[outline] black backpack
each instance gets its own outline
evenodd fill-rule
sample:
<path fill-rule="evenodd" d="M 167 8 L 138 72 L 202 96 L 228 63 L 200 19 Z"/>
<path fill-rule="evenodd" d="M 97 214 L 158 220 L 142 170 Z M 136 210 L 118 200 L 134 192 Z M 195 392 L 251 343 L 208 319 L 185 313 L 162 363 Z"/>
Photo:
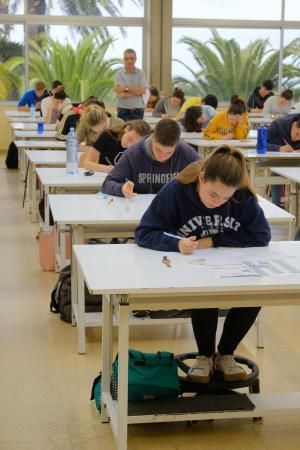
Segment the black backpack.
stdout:
<path fill-rule="evenodd" d="M 71 311 L 71 268 L 69 264 L 60 273 L 58 281 L 55 286 L 51 294 L 51 298 L 50 309 L 53 313 L 60 313 L 61 320 L 68 322 L 72 322 Z M 102 295 L 93 295 L 89 293 L 87 288 L 85 284 L 85 312 L 102 312 Z"/>
<path fill-rule="evenodd" d="M 18 169 L 18 149 L 14 142 L 12 141 L 9 146 L 8 148 L 7 155 L 5 161 L 6 167 L 9 169 Z"/>

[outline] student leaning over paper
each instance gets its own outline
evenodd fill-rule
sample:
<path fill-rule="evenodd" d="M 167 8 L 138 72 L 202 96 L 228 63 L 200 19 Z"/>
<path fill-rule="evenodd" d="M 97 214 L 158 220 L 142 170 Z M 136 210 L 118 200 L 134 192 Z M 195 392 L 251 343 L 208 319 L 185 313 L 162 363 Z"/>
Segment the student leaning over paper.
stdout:
<path fill-rule="evenodd" d="M 228 146 L 222 146 L 215 150 L 206 160 L 192 163 L 158 193 L 143 216 L 135 234 L 137 244 L 154 250 L 180 252 L 185 255 L 191 254 L 194 250 L 220 246 L 237 247 L 267 246 L 271 238 L 270 228 L 249 182 L 245 159 L 239 150 Z M 215 356 L 215 344 L 218 315 L 218 309 L 201 309 L 192 311 L 192 324 L 199 352 L 199 356 L 187 375 L 192 380 L 205 383 L 210 382 L 210 376 L 214 370 L 220 373 L 226 381 L 240 380 L 246 378 L 246 373 L 242 367 L 237 365 L 232 355 L 238 345 L 252 325 L 260 309 L 261 308 L 232 308 L 226 318 L 222 335 Z M 179 240 L 164 233 L 181 235 L 183 239 Z"/>

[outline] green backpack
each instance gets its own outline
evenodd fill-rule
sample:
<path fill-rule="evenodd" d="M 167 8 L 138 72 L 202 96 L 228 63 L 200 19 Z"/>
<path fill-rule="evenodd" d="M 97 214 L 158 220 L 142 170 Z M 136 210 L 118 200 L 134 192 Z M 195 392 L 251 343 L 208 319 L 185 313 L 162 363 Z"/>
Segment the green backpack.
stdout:
<path fill-rule="evenodd" d="M 135 350 L 130 349 L 128 356 L 128 401 L 136 401 L 159 398 L 171 398 L 177 397 L 180 393 L 180 388 L 177 362 L 174 358 L 173 354 L 169 352 L 145 353 Z M 99 411 L 101 410 L 101 373 L 94 381 L 92 389 L 91 400 L 95 400 L 96 406 Z M 112 366 L 111 385 L 111 393 L 113 400 L 117 399 L 118 362 L 117 356 Z"/>

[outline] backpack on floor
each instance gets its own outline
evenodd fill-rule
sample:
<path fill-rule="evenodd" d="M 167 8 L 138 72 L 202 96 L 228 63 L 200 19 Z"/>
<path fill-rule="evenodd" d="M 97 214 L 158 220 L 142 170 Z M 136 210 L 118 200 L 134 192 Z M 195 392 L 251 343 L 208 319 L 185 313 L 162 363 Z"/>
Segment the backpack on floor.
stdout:
<path fill-rule="evenodd" d="M 164 351 L 155 353 L 144 353 L 137 350 L 129 349 L 128 354 L 128 401 L 137 401 L 164 398 L 176 398 L 181 394 L 178 372 L 178 364 L 174 357 L 173 353 Z M 102 373 L 94 380 L 90 400 L 95 400 L 96 408 L 101 412 L 102 382 Z M 112 366 L 110 385 L 110 390 L 113 400 L 117 400 L 118 396 L 118 356 L 116 356 Z"/>
<path fill-rule="evenodd" d="M 53 313 L 60 313 L 61 320 L 68 322 L 72 322 L 71 299 L 71 268 L 68 264 L 60 273 L 58 281 L 55 286 L 51 294 L 51 298 L 50 309 Z M 85 284 L 85 312 L 102 312 L 102 295 L 93 295 L 89 293 L 87 288 Z"/>
<path fill-rule="evenodd" d="M 8 148 L 7 155 L 5 161 L 6 167 L 9 169 L 18 169 L 18 149 L 14 142 L 12 141 L 9 146 Z"/>

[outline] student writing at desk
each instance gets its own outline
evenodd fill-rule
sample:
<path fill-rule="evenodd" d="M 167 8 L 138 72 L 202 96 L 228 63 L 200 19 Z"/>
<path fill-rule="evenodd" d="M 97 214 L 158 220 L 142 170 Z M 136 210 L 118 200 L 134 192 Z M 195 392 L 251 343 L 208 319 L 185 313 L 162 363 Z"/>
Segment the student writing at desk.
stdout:
<path fill-rule="evenodd" d="M 162 119 L 157 124 L 152 135 L 142 140 L 128 151 L 125 152 L 120 160 L 107 177 L 103 185 L 102 190 L 106 194 L 130 198 L 138 194 L 143 194 L 156 193 L 169 181 L 173 178 L 190 163 L 199 159 L 198 154 L 189 145 L 179 142 L 180 136 L 180 129 L 178 123 L 172 119 Z"/>
<path fill-rule="evenodd" d="M 300 150 L 300 114 L 290 114 L 284 117 L 274 120 L 270 125 L 267 130 L 267 151 L 292 152 L 295 150 Z M 280 197 L 281 185 L 271 185 L 272 198 L 272 202 L 278 206 L 280 206 Z"/>
<path fill-rule="evenodd" d="M 217 148 L 206 160 L 191 164 L 159 192 L 143 216 L 135 234 L 135 238 L 138 245 L 160 251 L 180 252 L 185 255 L 191 255 L 194 250 L 220 246 L 237 247 L 267 246 L 271 237 L 269 225 L 250 185 L 244 157 L 238 149 L 227 146 Z M 242 367 L 237 364 L 232 356 L 235 350 L 254 322 L 260 307 L 232 308 L 226 318 L 222 335 L 215 355 L 215 345 L 218 316 L 218 309 L 201 309 L 192 311 L 192 323 L 199 354 L 188 374 L 191 380 L 203 383 L 209 382 L 213 371 L 219 372 L 226 381 L 245 379 L 246 373 Z M 176 234 L 183 239 L 179 240 L 164 233 Z"/>
<path fill-rule="evenodd" d="M 120 158 L 125 150 L 131 147 L 145 136 L 151 134 L 151 128 L 149 124 L 142 120 L 132 120 L 118 127 L 108 129 L 102 132 L 94 144 L 89 149 L 86 157 L 84 161 L 84 167 L 92 171 L 99 171 L 109 173 Z"/>
<path fill-rule="evenodd" d="M 223 139 L 227 140 L 234 139 L 245 139 L 247 136 L 249 130 L 248 115 L 246 112 L 246 106 L 245 102 L 236 95 L 232 95 L 231 102 L 228 111 L 224 111 L 217 114 L 211 119 L 208 126 L 204 132 L 204 138 L 209 139 Z"/>

